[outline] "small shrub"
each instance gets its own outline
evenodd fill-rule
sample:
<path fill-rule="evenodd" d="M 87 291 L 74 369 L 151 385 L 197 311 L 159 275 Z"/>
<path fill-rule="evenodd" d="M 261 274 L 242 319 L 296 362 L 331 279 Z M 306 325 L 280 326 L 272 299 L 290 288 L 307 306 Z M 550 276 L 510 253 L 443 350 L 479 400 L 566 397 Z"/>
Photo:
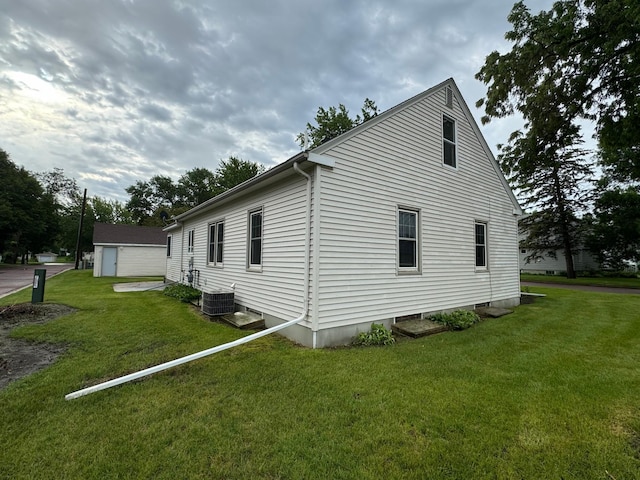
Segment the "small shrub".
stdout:
<path fill-rule="evenodd" d="M 430 316 L 429 319 L 435 322 L 443 324 L 454 330 L 461 330 L 469 328 L 474 324 L 480 321 L 480 317 L 475 312 L 468 310 L 458 310 L 448 313 L 440 313 Z"/>
<path fill-rule="evenodd" d="M 166 287 L 164 290 L 164 294 L 170 297 L 176 298 L 183 302 L 188 303 L 197 300 L 201 297 L 201 292 L 197 289 L 187 285 L 183 284 L 176 283 Z"/>
<path fill-rule="evenodd" d="M 362 346 L 376 346 L 391 345 L 396 343 L 391 331 L 383 326 L 385 325 L 373 323 L 369 331 L 359 333 L 352 344 Z"/>

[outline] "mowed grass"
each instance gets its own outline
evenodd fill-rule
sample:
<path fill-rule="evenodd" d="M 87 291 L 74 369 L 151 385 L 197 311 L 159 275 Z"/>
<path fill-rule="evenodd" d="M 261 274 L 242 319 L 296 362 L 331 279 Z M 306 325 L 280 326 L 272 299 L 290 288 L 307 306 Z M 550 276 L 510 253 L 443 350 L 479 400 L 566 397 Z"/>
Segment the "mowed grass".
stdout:
<path fill-rule="evenodd" d="M 275 335 L 147 378 L 71 401 L 64 401 L 64 395 L 83 387 L 241 337 L 246 333 L 206 320 L 188 306 L 154 292 L 114 294 L 110 279 L 93 279 L 88 272 L 69 272 L 47 281 L 46 301 L 74 305 L 78 312 L 45 325 L 24 327 L 16 335 L 38 341 L 65 342 L 69 352 L 48 369 L 12 384 L 0 394 L 0 478 L 162 478 L 377 479 L 381 478 L 504 479 L 640 479 L 640 296 L 531 288 L 548 296 L 503 318 L 488 320 L 462 332 L 450 332 L 416 340 L 400 340 L 395 346 L 314 350 L 299 347 Z M 28 301 L 30 292 L 23 292 L 0 302 Z"/>
<path fill-rule="evenodd" d="M 556 275 L 521 274 L 520 277 L 522 282 L 538 282 L 576 285 L 597 286 L 619 288 L 629 288 L 640 289 L 640 278 L 605 277 L 580 277 L 573 279 L 568 279 L 564 276 Z"/>

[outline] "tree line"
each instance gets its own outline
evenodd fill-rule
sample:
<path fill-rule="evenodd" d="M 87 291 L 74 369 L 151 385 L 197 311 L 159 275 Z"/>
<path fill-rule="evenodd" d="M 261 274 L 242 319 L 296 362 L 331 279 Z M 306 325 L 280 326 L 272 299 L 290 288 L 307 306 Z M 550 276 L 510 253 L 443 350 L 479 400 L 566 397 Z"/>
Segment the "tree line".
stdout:
<path fill-rule="evenodd" d="M 576 276 L 572 258 L 578 249 L 588 248 L 605 267 L 622 268 L 627 261 L 638 262 L 640 257 L 640 4 L 637 0 L 558 0 L 550 9 L 534 15 L 521 0 L 514 5 L 508 18 L 512 29 L 504 35 L 513 46 L 505 55 L 495 51 L 490 54 L 476 77 L 487 85 L 487 95 L 476 103 L 485 110 L 484 122 L 518 113 L 525 119 L 524 128 L 512 133 L 506 144 L 500 146 L 499 162 L 530 214 L 521 221 L 522 245 L 531 251 L 530 260 L 543 255 L 554 256 L 554 251 L 562 251 L 567 261 L 567 277 Z M 585 149 L 581 126 L 583 121 L 595 122 L 597 147 L 595 153 Z"/>
<path fill-rule="evenodd" d="M 56 168 L 48 172 L 34 173 L 16 165 L 5 150 L 0 149 L 0 176 L 3 180 L 3 188 L 0 192 L 0 254 L 5 263 L 27 262 L 29 255 L 46 251 L 75 253 L 82 206 L 84 196 L 75 179 L 67 177 L 62 169 Z M 231 157 L 212 172 L 204 168 L 195 168 L 187 172 L 175 182 L 170 177 L 154 176 L 148 181 L 139 181 L 125 189 L 130 196 L 126 203 L 97 196 L 88 196 L 83 225 L 79 240 L 79 249 L 84 252 L 93 250 L 93 227 L 95 223 L 130 224 L 153 226 L 164 225 L 159 213 L 163 211 L 170 215 L 176 215 L 264 171 L 264 165 Z"/>

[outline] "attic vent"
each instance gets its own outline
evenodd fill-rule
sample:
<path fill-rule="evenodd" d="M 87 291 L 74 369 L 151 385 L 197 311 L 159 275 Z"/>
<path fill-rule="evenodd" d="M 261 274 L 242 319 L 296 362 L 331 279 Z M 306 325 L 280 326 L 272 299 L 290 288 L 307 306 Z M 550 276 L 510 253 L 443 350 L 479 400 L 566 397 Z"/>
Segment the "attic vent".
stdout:
<path fill-rule="evenodd" d="M 446 88 L 445 86 L 445 105 L 450 108 L 453 108 L 453 93 L 451 87 L 447 86 Z"/>
<path fill-rule="evenodd" d="M 203 292 L 202 301 L 202 312 L 208 315 L 223 315 L 233 313 L 235 309 L 234 300 L 234 291 L 226 291 L 218 290 L 211 293 Z"/>

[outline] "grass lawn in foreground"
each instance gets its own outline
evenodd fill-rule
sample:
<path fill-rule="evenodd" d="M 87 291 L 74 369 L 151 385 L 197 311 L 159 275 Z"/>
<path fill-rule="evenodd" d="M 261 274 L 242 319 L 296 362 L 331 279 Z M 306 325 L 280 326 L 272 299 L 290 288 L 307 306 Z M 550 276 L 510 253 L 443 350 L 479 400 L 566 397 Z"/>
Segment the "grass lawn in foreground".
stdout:
<path fill-rule="evenodd" d="M 640 479 L 640 296 L 590 293 L 532 287 L 532 291 L 548 295 L 531 305 L 522 305 L 512 315 L 485 321 L 463 332 L 450 332 L 415 340 L 400 340 L 395 346 L 314 350 L 298 347 L 276 335 L 131 383 L 66 402 L 63 396 L 77 389 L 240 337 L 247 334 L 204 319 L 191 308 L 157 292 L 113 293 L 110 279 L 91 278 L 91 272 L 71 271 L 47 281 L 46 301 L 76 306 L 78 312 L 45 325 L 23 327 L 16 335 L 36 341 L 65 342 L 70 349 L 56 364 L 0 391 L 0 478 L 198 478 L 377 479 L 381 478 L 494 479 Z M 1 299 L 2 304 L 29 300 L 30 291 Z"/>

